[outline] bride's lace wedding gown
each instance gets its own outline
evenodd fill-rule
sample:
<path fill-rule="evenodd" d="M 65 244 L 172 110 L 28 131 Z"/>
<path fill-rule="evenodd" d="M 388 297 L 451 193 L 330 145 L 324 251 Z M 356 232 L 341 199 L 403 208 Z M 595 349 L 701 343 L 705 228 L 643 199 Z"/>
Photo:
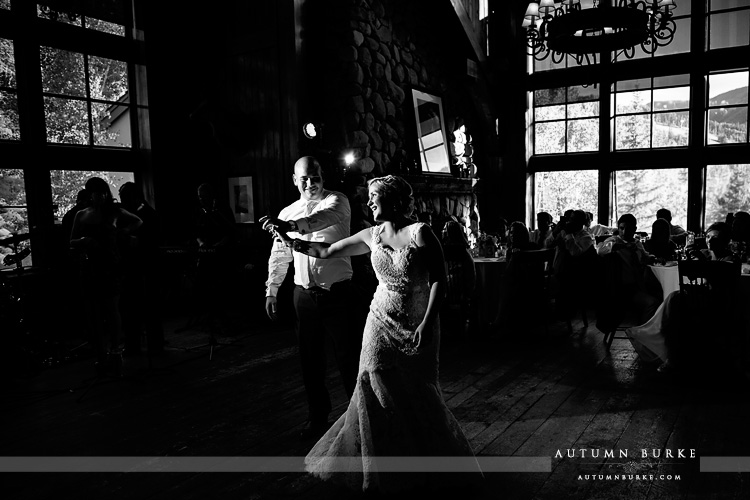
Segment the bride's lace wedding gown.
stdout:
<path fill-rule="evenodd" d="M 473 457 L 472 450 L 457 421 L 445 404 L 438 381 L 439 321 L 435 321 L 431 343 L 418 351 L 412 339 L 416 328 L 424 318 L 430 291 L 426 257 L 414 241 L 421 222 L 410 225 L 410 244 L 403 248 L 392 249 L 381 242 L 382 225 L 371 229 L 371 259 L 379 284 L 375 293 L 365 327 L 356 388 L 346 411 L 311 450 L 305 460 L 307 471 L 324 479 L 335 479 L 355 489 L 389 491 L 420 486 L 417 482 L 450 477 L 444 474 L 430 478 L 423 474 L 406 476 L 402 473 L 388 474 L 378 473 L 378 457 L 410 456 Z M 479 472 L 477 462 L 472 459 L 472 471 Z M 341 472 L 343 466 L 348 472 Z"/>

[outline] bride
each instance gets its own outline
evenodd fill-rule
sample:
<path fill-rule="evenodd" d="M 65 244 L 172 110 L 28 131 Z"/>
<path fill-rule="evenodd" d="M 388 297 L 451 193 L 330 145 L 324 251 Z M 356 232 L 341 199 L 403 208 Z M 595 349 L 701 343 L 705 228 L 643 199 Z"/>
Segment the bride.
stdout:
<path fill-rule="evenodd" d="M 321 478 L 341 482 L 354 489 L 389 493 L 401 489 L 445 487 L 445 479 L 455 484 L 457 476 L 448 474 L 412 474 L 407 481 L 403 472 L 390 474 L 399 462 L 410 467 L 420 460 L 412 457 L 444 457 L 447 462 L 469 464 L 460 471 L 481 474 L 471 448 L 458 423 L 444 402 L 438 380 L 438 356 L 440 341 L 438 312 L 445 288 L 445 268 L 441 246 L 429 226 L 412 220 L 413 199 L 411 186 L 402 178 L 390 175 L 369 181 L 369 206 L 378 225 L 332 244 L 294 240 L 279 234 L 293 250 L 319 258 L 361 255 L 369 252 L 379 283 L 370 307 L 364 333 L 356 388 L 346 411 L 309 452 L 305 461 L 307 471 Z M 400 462 L 392 457 L 411 458 Z"/>

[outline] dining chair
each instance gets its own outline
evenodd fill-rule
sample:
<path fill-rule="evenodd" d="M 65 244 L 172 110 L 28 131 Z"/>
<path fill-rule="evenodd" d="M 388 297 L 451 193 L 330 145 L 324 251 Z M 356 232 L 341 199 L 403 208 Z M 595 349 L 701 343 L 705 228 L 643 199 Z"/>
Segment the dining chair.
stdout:
<path fill-rule="evenodd" d="M 597 257 L 597 273 L 598 279 L 595 283 L 596 305 L 596 328 L 604 334 L 603 345 L 608 353 L 614 339 L 628 340 L 625 330 L 630 327 L 637 326 L 639 322 L 630 311 L 623 313 L 621 309 L 622 305 L 618 301 L 618 290 L 622 282 L 622 261 L 614 252 L 606 255 Z"/>
<path fill-rule="evenodd" d="M 524 278 L 518 282 L 522 285 L 517 291 L 521 296 L 521 302 L 524 309 L 528 309 L 528 316 L 537 320 L 543 325 L 545 333 L 548 333 L 548 310 L 552 299 L 551 280 L 555 248 L 549 249 L 540 249 L 526 250 L 514 253 L 509 266 L 513 266 L 513 272 Z"/>
<path fill-rule="evenodd" d="M 680 292 L 683 297 L 684 305 L 679 341 L 675 346 L 680 350 L 677 354 L 686 365 L 695 361 L 731 359 L 745 341 L 738 332 L 742 332 L 741 324 L 742 308 L 747 304 L 741 304 L 739 297 L 739 287 L 741 276 L 741 263 L 701 260 L 685 260 L 678 262 Z"/>

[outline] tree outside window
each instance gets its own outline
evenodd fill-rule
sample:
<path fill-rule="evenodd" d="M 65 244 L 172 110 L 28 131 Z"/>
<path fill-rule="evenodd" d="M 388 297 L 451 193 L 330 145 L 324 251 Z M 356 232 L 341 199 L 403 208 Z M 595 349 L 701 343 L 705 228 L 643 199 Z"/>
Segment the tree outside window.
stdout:
<path fill-rule="evenodd" d="M 588 211 L 597 214 L 598 200 L 598 172 L 594 170 L 579 171 L 537 172 L 535 176 L 535 207 L 536 213 L 542 211 L 550 213 L 557 220 L 567 209 Z"/>
<path fill-rule="evenodd" d="M 649 232 L 658 208 L 668 208 L 672 214 L 672 223 L 685 227 L 687 219 L 687 195 L 688 173 L 687 168 L 677 168 L 673 169 L 655 169 L 621 170 L 616 172 L 615 177 L 614 195 L 615 221 L 626 212 L 635 215 L 640 229 Z"/>
<path fill-rule="evenodd" d="M 20 140 L 20 135 L 16 81 L 15 63 L 13 42 L 10 39 L 0 38 L 0 140 Z"/>
<path fill-rule="evenodd" d="M 706 207 L 704 225 L 706 227 L 714 222 L 725 221 L 727 213 L 735 213 L 739 211 L 750 212 L 750 164 L 735 164 L 733 165 L 708 165 L 706 172 L 706 186 L 705 197 Z"/>
<path fill-rule="evenodd" d="M 121 147 L 130 147 L 129 134 L 119 134 L 116 128 L 112 126 L 115 119 L 129 120 L 129 114 L 115 114 L 118 108 L 127 107 L 128 93 L 127 66 L 126 62 L 43 46 L 40 49 L 40 57 L 47 137 L 48 141 L 54 143 L 89 145 L 115 145 Z"/>

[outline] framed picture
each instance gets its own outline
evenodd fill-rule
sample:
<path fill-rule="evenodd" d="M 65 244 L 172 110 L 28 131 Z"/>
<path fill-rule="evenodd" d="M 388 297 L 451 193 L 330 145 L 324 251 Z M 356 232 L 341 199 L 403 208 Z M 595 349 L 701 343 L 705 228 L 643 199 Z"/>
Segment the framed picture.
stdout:
<path fill-rule="evenodd" d="M 418 150 L 421 166 L 422 173 L 450 174 L 450 157 L 441 98 L 412 88 L 412 94 L 418 144 Z"/>
<path fill-rule="evenodd" d="M 242 177 L 231 177 L 228 179 L 229 197 L 229 201 L 236 223 L 251 223 L 255 222 L 254 216 L 253 199 L 253 185 L 251 176 L 246 176 Z"/>

